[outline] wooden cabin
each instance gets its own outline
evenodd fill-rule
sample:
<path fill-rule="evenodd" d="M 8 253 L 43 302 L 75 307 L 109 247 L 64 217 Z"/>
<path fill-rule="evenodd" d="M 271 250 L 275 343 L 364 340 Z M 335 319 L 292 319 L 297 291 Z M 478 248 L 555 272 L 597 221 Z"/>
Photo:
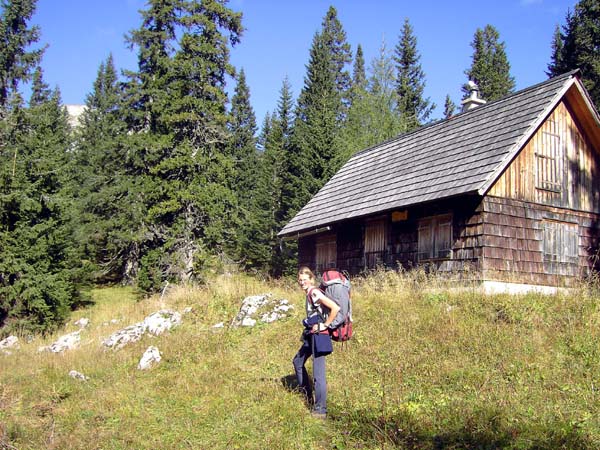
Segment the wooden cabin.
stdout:
<path fill-rule="evenodd" d="M 600 118 L 579 77 L 579 71 L 573 71 L 486 104 L 475 95 L 463 102 L 466 108 L 456 116 L 418 129 L 357 153 L 346 163 L 279 233 L 280 238 L 299 240 L 299 263 L 320 270 L 332 266 L 355 273 L 378 266 L 410 268 L 425 265 L 443 271 L 464 271 L 467 267 L 484 283 L 515 283 L 528 286 L 567 286 L 595 268 L 600 234 Z"/>

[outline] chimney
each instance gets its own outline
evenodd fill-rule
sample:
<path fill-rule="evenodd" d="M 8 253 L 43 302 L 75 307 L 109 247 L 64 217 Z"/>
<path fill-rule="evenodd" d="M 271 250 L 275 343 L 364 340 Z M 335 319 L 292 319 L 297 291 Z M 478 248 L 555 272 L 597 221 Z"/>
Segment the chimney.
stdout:
<path fill-rule="evenodd" d="M 461 102 L 462 106 L 462 111 L 464 112 L 470 110 L 486 103 L 484 99 L 479 98 L 479 89 L 476 83 L 469 79 L 468 86 L 470 92 L 468 97 Z"/>

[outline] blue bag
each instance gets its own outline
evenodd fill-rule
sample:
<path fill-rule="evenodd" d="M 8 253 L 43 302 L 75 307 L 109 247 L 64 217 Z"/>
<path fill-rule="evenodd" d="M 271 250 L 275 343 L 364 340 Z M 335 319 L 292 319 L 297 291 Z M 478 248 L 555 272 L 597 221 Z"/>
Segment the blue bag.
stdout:
<path fill-rule="evenodd" d="M 328 331 L 324 331 L 324 332 L 312 334 L 314 354 L 317 357 L 327 355 L 333 352 L 333 347 L 331 337 Z"/>

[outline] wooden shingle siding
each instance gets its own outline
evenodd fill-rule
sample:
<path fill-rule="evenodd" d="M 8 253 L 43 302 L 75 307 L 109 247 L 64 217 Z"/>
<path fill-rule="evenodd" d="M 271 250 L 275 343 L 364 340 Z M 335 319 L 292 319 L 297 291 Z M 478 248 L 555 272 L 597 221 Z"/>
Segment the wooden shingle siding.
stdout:
<path fill-rule="evenodd" d="M 587 274 L 594 264 L 594 256 L 598 249 L 598 234 L 600 230 L 600 215 L 529 203 L 516 200 L 488 196 L 483 200 L 482 205 L 484 221 L 483 230 L 483 256 L 482 265 L 484 278 L 509 281 L 552 285 L 558 282 L 557 276 L 575 277 Z M 576 252 L 576 257 L 569 256 L 569 252 Z M 565 249 L 565 244 L 571 247 Z"/>
<path fill-rule="evenodd" d="M 599 181 L 600 155 L 583 137 L 582 132 L 565 102 L 560 102 L 512 163 L 489 191 L 490 195 L 517 199 L 525 201 L 578 210 L 600 212 L 600 198 L 598 185 Z"/>

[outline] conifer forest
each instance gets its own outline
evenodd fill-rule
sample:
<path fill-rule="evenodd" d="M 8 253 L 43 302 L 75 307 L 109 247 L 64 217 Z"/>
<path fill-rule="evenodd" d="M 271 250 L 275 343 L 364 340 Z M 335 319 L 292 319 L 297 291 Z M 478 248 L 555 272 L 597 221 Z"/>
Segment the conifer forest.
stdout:
<path fill-rule="evenodd" d="M 230 8 L 226 0 L 149 0 L 140 14 L 138 27 L 129 31 L 124 42 L 137 56 L 137 69 L 124 71 L 115 66 L 112 56 L 98 63 L 97 75 L 85 100 L 85 108 L 76 127 L 71 124 L 59 90 L 46 84 L 41 67 L 46 43 L 40 41 L 40 30 L 31 24 L 37 0 L 0 0 L 0 337 L 12 331 L 45 333 L 63 324 L 73 309 L 89 301 L 85 293 L 94 285 L 127 284 L 144 293 L 158 292 L 168 283 L 202 283 L 205 274 L 232 268 L 275 278 L 294 273 L 296 266 L 295 241 L 280 242 L 276 234 L 355 152 L 430 122 L 434 108 L 443 108 L 445 118 L 459 112 L 448 96 L 444 105 L 436 105 L 424 95 L 427 79 L 421 65 L 418 41 L 408 17 L 400 26 L 399 37 L 392 49 L 382 48 L 374 61 L 365 61 L 362 47 L 351 48 L 335 7 L 326 10 L 313 38 L 305 66 L 304 84 L 295 96 L 287 79 L 281 80 L 278 103 L 258 122 L 251 104 L 251 94 L 244 69 L 231 66 L 230 51 L 243 39 L 244 16 Z M 600 105 L 600 4 L 595 0 L 580 0 L 548 43 L 552 56 L 545 73 L 550 77 L 578 68 L 597 109 Z M 471 66 L 465 68 L 465 85 L 448 88 L 465 92 L 469 79 L 478 83 L 482 97 L 490 102 L 514 91 L 515 82 L 502 37 L 490 23 L 473 34 Z M 30 86 L 28 98 L 23 95 L 25 85 Z"/>

